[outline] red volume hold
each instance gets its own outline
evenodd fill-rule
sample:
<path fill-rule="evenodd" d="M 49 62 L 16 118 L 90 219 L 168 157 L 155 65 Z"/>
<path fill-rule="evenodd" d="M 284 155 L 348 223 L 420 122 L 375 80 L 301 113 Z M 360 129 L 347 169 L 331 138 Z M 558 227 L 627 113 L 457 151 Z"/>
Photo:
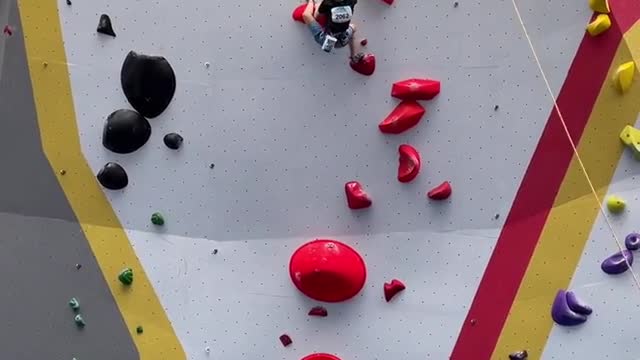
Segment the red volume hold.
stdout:
<path fill-rule="evenodd" d="M 428 198 L 435 200 L 444 200 L 450 197 L 450 196 L 452 192 L 452 188 L 449 182 L 447 181 L 446 181 L 431 190 L 427 193 Z"/>
<path fill-rule="evenodd" d="M 409 79 L 394 83 L 392 87 L 391 95 L 402 100 L 431 100 L 439 94 L 441 86 L 440 81 L 428 79 Z"/>
<path fill-rule="evenodd" d="M 417 125 L 427 110 L 415 101 L 410 100 L 408 101 L 403 101 L 378 125 L 381 132 L 389 134 L 399 134 Z"/>
<path fill-rule="evenodd" d="M 384 286 L 384 292 L 385 300 L 388 302 L 397 294 L 402 291 L 406 289 L 405 285 L 400 281 L 396 279 L 394 279 L 389 283 L 385 283 Z"/>
<path fill-rule="evenodd" d="M 385 4 L 392 5 L 394 1 L 394 0 L 383 0 L 383 2 L 387 3 Z"/>
<path fill-rule="evenodd" d="M 347 300 L 358 294 L 364 286 L 366 278 L 366 266 L 361 256 L 351 247 L 343 243 L 333 240 L 314 240 L 303 245 L 296 250 L 291 257 L 289 265 L 290 276 L 293 283 L 303 294 L 317 301 L 330 302 L 339 302 Z"/>
<path fill-rule="evenodd" d="M 345 190 L 347 199 L 347 203 L 349 208 L 354 210 L 367 208 L 371 206 L 372 201 L 368 195 L 364 190 L 359 182 L 355 181 L 350 181 L 345 184 Z"/>
<path fill-rule="evenodd" d="M 401 182 L 406 183 L 411 181 L 416 178 L 420 171 L 421 165 L 421 161 L 419 152 L 413 147 L 409 145 L 404 144 L 399 146 L 399 156 L 398 179 Z"/>

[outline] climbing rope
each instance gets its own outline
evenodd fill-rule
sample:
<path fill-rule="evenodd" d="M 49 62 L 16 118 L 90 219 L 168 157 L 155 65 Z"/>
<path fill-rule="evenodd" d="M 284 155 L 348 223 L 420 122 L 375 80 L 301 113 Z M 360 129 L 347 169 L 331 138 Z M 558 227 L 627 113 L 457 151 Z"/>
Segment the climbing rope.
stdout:
<path fill-rule="evenodd" d="M 515 0 L 511 0 L 523 32 L 528 42 L 529 46 L 542 78 L 545 83 L 548 92 L 553 102 L 554 108 L 559 118 L 570 145 L 594 197 L 609 229 L 620 251 L 625 249 L 619 239 L 598 195 L 594 185 L 589 176 L 585 166 L 569 131 L 552 89 L 543 68 L 523 20 L 518 6 Z M 640 281 L 626 256 L 622 256 L 628 267 L 631 273 L 636 286 L 640 292 Z"/>

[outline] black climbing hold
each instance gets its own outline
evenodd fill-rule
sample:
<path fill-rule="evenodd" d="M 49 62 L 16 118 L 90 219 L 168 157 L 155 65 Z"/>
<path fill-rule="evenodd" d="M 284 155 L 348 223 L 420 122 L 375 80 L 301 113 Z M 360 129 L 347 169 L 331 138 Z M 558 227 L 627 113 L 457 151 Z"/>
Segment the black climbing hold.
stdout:
<path fill-rule="evenodd" d="M 113 162 L 109 162 L 101 169 L 97 175 L 97 178 L 101 185 L 108 189 L 115 190 L 124 189 L 128 184 L 128 178 L 127 174 L 125 170 L 122 166 L 118 164 Z"/>
<path fill-rule="evenodd" d="M 150 56 L 130 51 L 125 60 L 122 66 L 121 73 L 121 84 L 126 97 L 134 109 L 147 118 L 154 118 L 161 114 L 168 106 L 174 96 L 176 85 L 176 81 L 175 74 L 170 64 L 164 57 L 158 56 Z"/>
<path fill-rule="evenodd" d="M 82 265 L 78 263 L 76 264 L 75 265 L 75 266 L 77 270 L 81 269 Z"/>
<path fill-rule="evenodd" d="M 103 131 L 102 142 L 104 147 L 116 153 L 123 154 L 132 153 L 144 145 L 148 140 L 151 134 L 151 127 L 148 121 L 136 111 L 125 109 L 121 109 L 115 111 L 108 116 Z"/>
<path fill-rule="evenodd" d="M 66 0 L 66 4 L 70 6 L 71 4 L 72 6 L 72 2 L 70 0 Z"/>
<path fill-rule="evenodd" d="M 99 22 L 97 29 L 97 32 L 100 33 L 111 36 L 116 37 L 116 35 L 113 29 L 110 17 L 106 14 L 102 14 L 100 17 Z"/>
<path fill-rule="evenodd" d="M 527 360 L 528 356 L 528 354 L 526 350 L 522 350 L 511 354 L 509 354 L 509 359 L 512 360 Z"/>
<path fill-rule="evenodd" d="M 211 163 L 209 166 L 210 169 L 214 169 L 215 165 L 216 164 Z"/>
<path fill-rule="evenodd" d="M 494 110 L 495 111 L 497 111 L 499 109 L 499 105 L 495 105 Z"/>
<path fill-rule="evenodd" d="M 458 2 L 454 2 L 454 7 L 457 8 L 459 4 Z"/>
<path fill-rule="evenodd" d="M 163 140 L 165 145 L 169 148 L 172 149 L 176 150 L 180 148 L 184 140 L 182 136 L 176 133 L 170 133 L 166 135 L 165 135 Z"/>

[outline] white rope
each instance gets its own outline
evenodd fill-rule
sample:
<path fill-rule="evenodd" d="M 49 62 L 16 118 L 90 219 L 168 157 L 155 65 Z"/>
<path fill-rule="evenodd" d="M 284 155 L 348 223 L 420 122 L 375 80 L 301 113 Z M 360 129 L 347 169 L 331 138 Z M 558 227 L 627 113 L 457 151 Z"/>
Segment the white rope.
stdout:
<path fill-rule="evenodd" d="M 539 59 L 521 15 L 520 11 L 516 3 L 516 0 L 511 0 L 517 16 L 532 53 L 541 75 L 545 83 L 548 92 L 553 102 L 555 111 L 556 111 L 561 122 L 565 133 L 572 148 L 575 156 L 585 176 L 585 178 L 597 203 L 601 213 L 620 251 L 626 250 L 619 239 L 609 218 L 602 204 L 602 202 L 588 174 L 569 131 L 558 104 L 555 95 L 552 90 L 550 84 Z M 622 256 L 627 264 L 634 280 L 636 286 L 640 291 L 640 280 L 632 268 L 628 260 L 625 256 Z"/>

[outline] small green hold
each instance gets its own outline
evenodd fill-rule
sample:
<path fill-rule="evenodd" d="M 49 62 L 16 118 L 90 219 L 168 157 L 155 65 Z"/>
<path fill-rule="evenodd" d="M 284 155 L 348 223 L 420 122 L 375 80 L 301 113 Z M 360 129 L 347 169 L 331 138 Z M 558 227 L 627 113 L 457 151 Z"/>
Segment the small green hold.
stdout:
<path fill-rule="evenodd" d="M 74 297 L 69 300 L 69 306 L 75 311 L 77 311 L 79 309 L 80 305 L 78 300 Z"/>
<path fill-rule="evenodd" d="M 138 334 L 142 334 L 144 330 L 142 326 L 137 326 L 136 331 Z"/>
<path fill-rule="evenodd" d="M 83 318 L 80 314 L 77 314 L 74 318 L 74 320 L 77 326 L 80 327 L 84 327 L 86 324 Z"/>
<path fill-rule="evenodd" d="M 118 277 L 119 281 L 125 285 L 131 285 L 133 281 L 133 272 L 131 268 L 125 268 L 119 273 Z"/>
<path fill-rule="evenodd" d="M 161 226 L 164 225 L 165 221 L 163 217 L 160 213 L 156 212 L 157 213 L 153 213 L 151 217 L 151 222 L 155 225 Z"/>

